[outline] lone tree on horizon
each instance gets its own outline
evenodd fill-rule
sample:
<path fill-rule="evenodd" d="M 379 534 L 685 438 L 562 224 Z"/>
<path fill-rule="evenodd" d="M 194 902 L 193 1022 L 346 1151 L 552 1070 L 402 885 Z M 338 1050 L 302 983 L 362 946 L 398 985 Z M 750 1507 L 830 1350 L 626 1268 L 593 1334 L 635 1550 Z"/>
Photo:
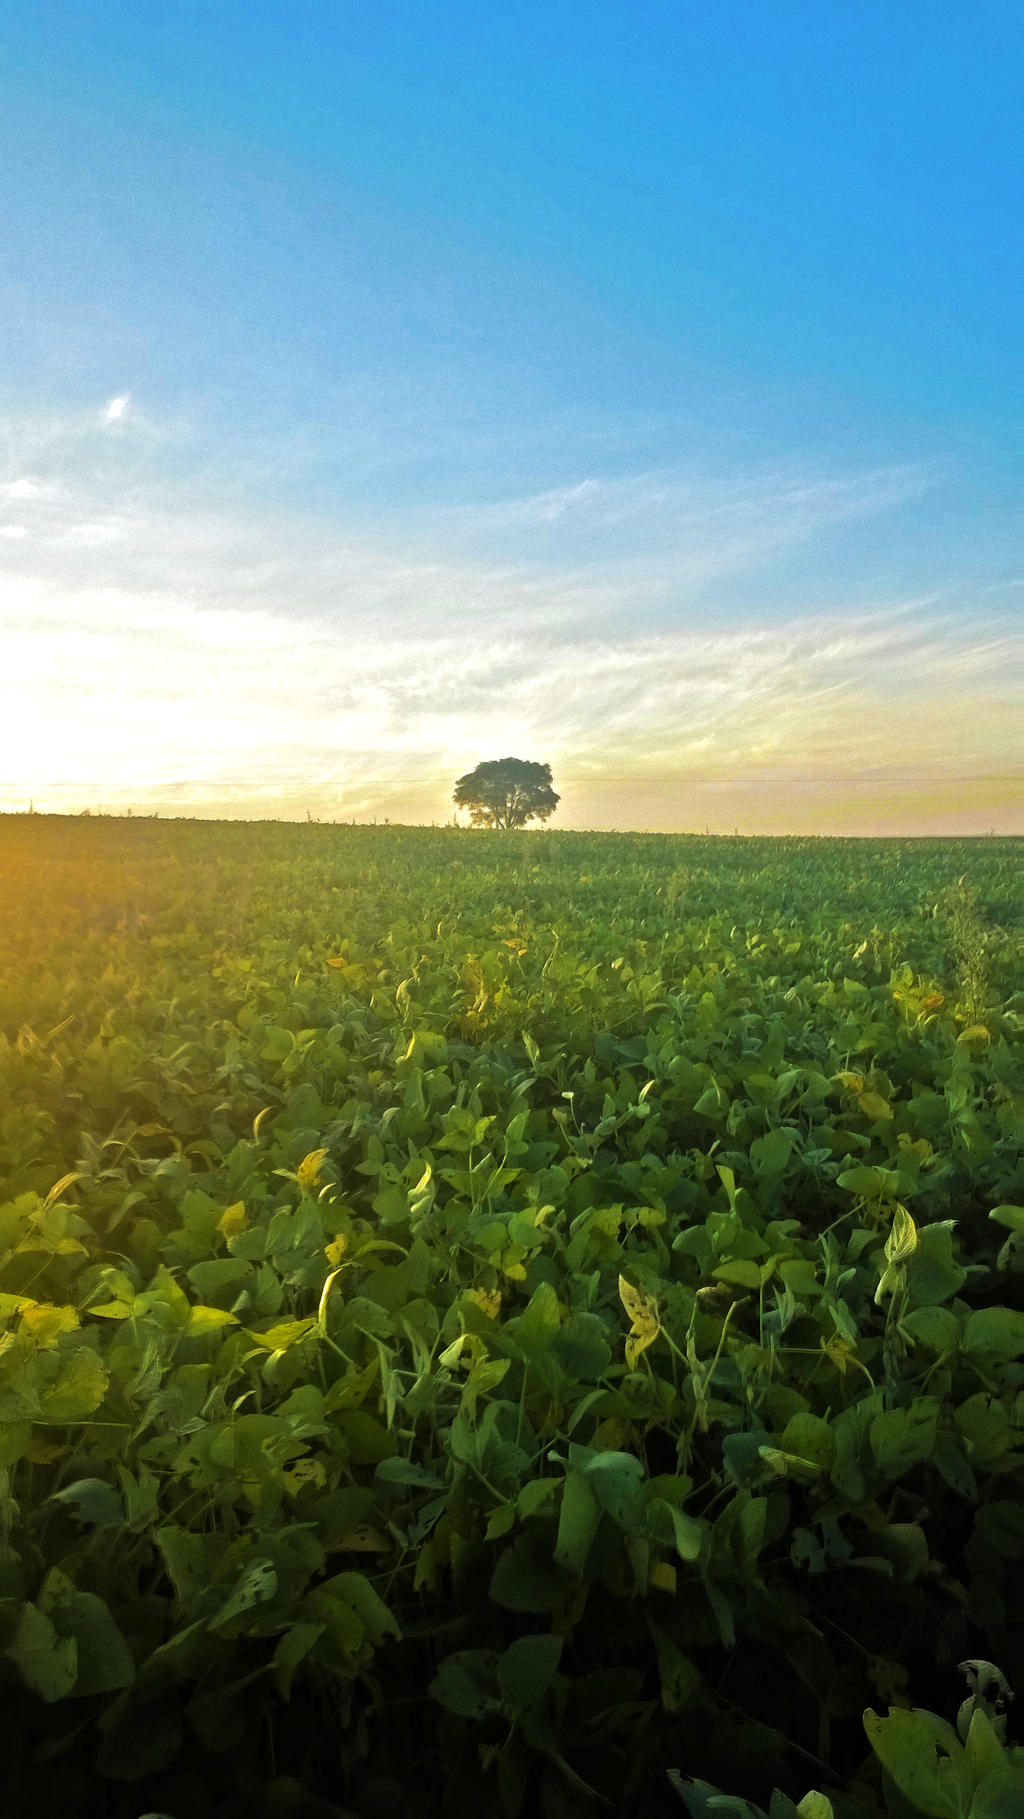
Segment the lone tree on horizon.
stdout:
<path fill-rule="evenodd" d="M 524 827 L 529 820 L 546 820 L 554 811 L 560 799 L 552 787 L 552 775 L 550 765 L 510 757 L 482 763 L 456 781 L 453 799 L 457 807 L 469 809 L 473 825 L 507 829 Z"/>

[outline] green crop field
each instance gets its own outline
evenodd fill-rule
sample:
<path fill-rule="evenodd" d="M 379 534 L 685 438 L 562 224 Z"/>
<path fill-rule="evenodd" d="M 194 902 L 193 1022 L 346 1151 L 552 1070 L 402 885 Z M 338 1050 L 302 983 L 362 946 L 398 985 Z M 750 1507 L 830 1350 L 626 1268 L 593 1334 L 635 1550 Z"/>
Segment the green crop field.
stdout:
<path fill-rule="evenodd" d="M 5 1810 L 24 1819 L 433 1819 L 437 1816 L 724 1819 L 1010 1819 L 1024 1811 L 1024 1759 L 1006 1689 L 1024 1692 L 1024 1183 L 1021 1175 L 1019 849 L 1011 840 L 863 842 L 3 817 L 0 835 L 0 1663 Z"/>

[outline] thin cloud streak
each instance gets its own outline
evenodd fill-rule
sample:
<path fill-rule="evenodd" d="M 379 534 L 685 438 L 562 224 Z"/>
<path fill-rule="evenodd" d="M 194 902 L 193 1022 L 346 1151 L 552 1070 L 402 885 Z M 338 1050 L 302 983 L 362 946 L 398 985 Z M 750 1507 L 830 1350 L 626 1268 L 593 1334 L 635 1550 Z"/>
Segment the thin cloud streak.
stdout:
<path fill-rule="evenodd" d="M 824 599 L 816 612 L 757 620 L 743 605 L 743 576 L 838 523 L 889 509 L 928 484 L 927 470 L 907 464 L 844 477 L 762 473 L 728 481 L 662 472 L 606 477 L 422 520 L 387 534 L 305 513 L 269 515 L 240 499 L 218 510 L 211 485 L 166 474 L 159 456 L 181 436 L 131 409 L 113 450 L 94 414 L 5 427 L 10 462 L 0 501 L 17 505 L 18 524 L 0 552 L 0 623 L 4 628 L 2 806 L 17 807 L 30 795 L 67 809 L 95 802 L 175 801 L 198 812 L 369 812 L 376 800 L 425 819 L 447 812 L 452 778 L 483 757 L 509 750 L 542 757 L 570 778 L 560 819 L 592 820 L 598 804 L 622 799 L 635 822 L 670 789 L 698 785 L 806 790 L 828 778 L 859 788 L 909 770 L 948 790 L 958 776 L 1005 773 L 1016 711 L 1009 678 L 1017 646 L 998 613 L 976 622 L 949 614 L 935 594 L 857 606 Z M 709 576 L 734 579 L 737 605 L 710 625 L 699 592 Z"/>

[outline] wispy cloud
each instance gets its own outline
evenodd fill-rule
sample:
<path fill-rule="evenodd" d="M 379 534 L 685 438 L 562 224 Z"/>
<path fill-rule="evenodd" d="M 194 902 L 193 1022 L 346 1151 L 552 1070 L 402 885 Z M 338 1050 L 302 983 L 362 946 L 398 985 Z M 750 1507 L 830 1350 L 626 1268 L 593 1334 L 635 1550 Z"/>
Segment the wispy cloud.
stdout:
<path fill-rule="evenodd" d="M 399 804 L 409 816 L 445 812 L 452 778 L 480 758 L 511 750 L 548 759 L 566 779 L 566 813 L 592 820 L 597 791 L 643 792 L 748 779 L 782 789 L 826 779 L 881 780 L 911 768 L 938 784 L 964 774 L 1004 772 L 1012 745 L 1012 633 L 1002 619 L 953 616 L 934 595 L 851 604 L 824 594 L 815 610 L 760 620 L 743 602 L 742 576 L 778 552 L 852 517 L 882 512 L 928 483 L 926 470 L 902 466 L 842 477 L 759 473 L 728 481 L 667 473 L 609 476 L 413 522 L 386 535 L 309 513 L 272 514 L 214 497 L 196 478 L 173 481 L 119 438 L 115 465 L 97 463 L 80 419 L 64 435 L 14 449 L 0 500 L 17 501 L 24 537 L 9 538 L 0 560 L 0 621 L 4 628 L 3 773 L 8 804 L 49 792 L 56 803 L 175 801 L 199 810 L 361 812 L 371 804 Z M 736 580 L 736 603 L 710 623 L 696 603 L 708 574 Z"/>
<path fill-rule="evenodd" d="M 103 411 L 103 424 L 108 425 L 120 422 L 126 415 L 130 402 L 130 394 L 122 394 L 112 398 Z"/>

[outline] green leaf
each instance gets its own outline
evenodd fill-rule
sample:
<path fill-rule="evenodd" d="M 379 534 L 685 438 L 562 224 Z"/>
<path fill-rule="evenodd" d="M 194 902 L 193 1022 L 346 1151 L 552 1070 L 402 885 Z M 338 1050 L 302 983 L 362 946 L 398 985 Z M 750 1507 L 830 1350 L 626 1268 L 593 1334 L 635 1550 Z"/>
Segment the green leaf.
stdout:
<path fill-rule="evenodd" d="M 129 1647 L 106 1602 L 96 1594 L 81 1590 L 60 1570 L 52 1569 L 45 1579 L 39 1595 L 39 1607 L 63 1638 L 73 1638 L 76 1650 L 77 1669 L 74 1696 L 113 1692 L 129 1686 L 135 1678 L 134 1661 Z"/>
<path fill-rule="evenodd" d="M 614 1452 L 595 1454 L 584 1469 L 589 1483 L 600 1506 L 618 1526 L 628 1533 L 638 1533 L 642 1523 L 645 1501 L 642 1463 L 632 1455 Z"/>
<path fill-rule="evenodd" d="M 989 1219 L 997 1222 L 1012 1231 L 1024 1231 L 1024 1207 L 1009 1203 L 1003 1203 L 992 1209 L 988 1215 Z"/>
<path fill-rule="evenodd" d="M 299 1622 L 292 1625 L 279 1639 L 272 1658 L 274 1682 L 280 1696 L 286 1701 L 290 1698 L 296 1672 L 301 1664 L 308 1656 L 327 1626 L 321 1622 Z"/>
<path fill-rule="evenodd" d="M 379 1647 L 388 1636 L 400 1638 L 401 1630 L 395 1617 L 364 1575 L 356 1571 L 343 1571 L 327 1581 L 321 1589 L 341 1597 L 357 1612 L 367 1636 L 374 1647 Z"/>
<path fill-rule="evenodd" d="M 589 1313 L 574 1313 L 554 1336 L 553 1347 L 554 1354 L 568 1374 L 580 1382 L 595 1382 L 609 1366 L 613 1355 L 604 1321 L 598 1315 Z"/>
<path fill-rule="evenodd" d="M 968 1819 L 1019 1819 L 1024 1809 L 1024 1766 L 1015 1765 L 999 1769 L 988 1776 L 975 1791 L 969 1810 Z"/>
<path fill-rule="evenodd" d="M 698 1560 L 707 1547 L 711 1533 L 708 1521 L 688 1515 L 672 1497 L 673 1481 L 658 1480 L 659 1487 L 667 1491 L 668 1495 L 652 1496 L 646 1506 L 644 1532 L 662 1546 L 674 1546 L 682 1560 L 692 1563 Z"/>
<path fill-rule="evenodd" d="M 83 1347 L 71 1353 L 63 1363 L 55 1380 L 39 1392 L 40 1413 L 45 1420 L 66 1423 L 87 1419 L 100 1406 L 106 1393 L 108 1381 L 107 1373 L 98 1355 L 89 1348 Z"/>
<path fill-rule="evenodd" d="M 680 1795 L 689 1811 L 690 1819 L 768 1819 L 762 1807 L 740 1796 L 724 1794 L 712 1785 L 695 1778 L 685 1781 L 678 1770 L 670 1769 L 667 1774 L 670 1783 Z"/>
<path fill-rule="evenodd" d="M 917 1343 L 939 1354 L 954 1353 L 959 1347 L 961 1331 L 961 1320 L 949 1309 L 935 1304 L 917 1308 L 904 1316 L 900 1326 Z"/>
<path fill-rule="evenodd" d="M 99 1528 L 111 1528 L 125 1526 L 125 1513 L 122 1498 L 110 1484 L 98 1478 L 85 1478 L 77 1481 L 52 1494 L 48 1502 L 69 1506 L 79 1522 Z"/>
<path fill-rule="evenodd" d="M 363 1409 L 348 1409 L 339 1412 L 336 1425 L 347 1444 L 351 1462 L 356 1465 L 378 1465 L 394 1453 L 397 1444 L 392 1433 L 378 1420 Z"/>
<path fill-rule="evenodd" d="M 749 1152 L 754 1172 L 758 1179 L 773 1180 L 781 1176 L 785 1169 L 793 1150 L 793 1139 L 788 1131 L 778 1128 L 751 1142 Z"/>
<path fill-rule="evenodd" d="M 33 1434 L 32 1423 L 28 1420 L 0 1420 L 0 1468 L 8 1468 L 14 1466 L 26 1453 L 31 1443 Z"/>
<path fill-rule="evenodd" d="M 972 1790 L 971 1777 L 962 1747 L 952 1726 L 930 1713 L 917 1709 L 910 1711 L 892 1708 L 884 1719 L 869 1709 L 862 1719 L 871 1747 L 906 1799 L 931 1819 L 962 1819 L 969 1806 Z"/>
<path fill-rule="evenodd" d="M 762 1278 L 761 1268 L 752 1260 L 743 1258 L 728 1261 L 713 1269 L 712 1274 L 715 1279 L 727 1285 L 759 1289 Z"/>
<path fill-rule="evenodd" d="M 975 1782 L 980 1785 L 987 1777 L 1008 1766 L 1005 1749 L 986 1711 L 979 1704 L 972 1712 L 964 1744 L 965 1752 Z"/>
<path fill-rule="evenodd" d="M 555 1676 L 563 1649 L 563 1638 L 550 1632 L 519 1637 L 506 1648 L 498 1664 L 498 1679 L 503 1701 L 508 1707 L 521 1708 L 535 1704 L 549 1688 Z"/>
<path fill-rule="evenodd" d="M 77 1678 L 77 1645 L 74 1637 L 61 1637 L 48 1617 L 32 1603 L 25 1603 L 14 1639 L 5 1653 L 16 1664 L 27 1686 L 47 1703 L 52 1703 L 71 1695 Z"/>
<path fill-rule="evenodd" d="M 679 1712 L 696 1696 L 702 1684 L 701 1674 L 691 1660 L 659 1626 L 649 1619 L 648 1626 L 654 1641 L 659 1674 L 662 1708 L 669 1713 Z"/>
<path fill-rule="evenodd" d="M 814 1464 L 822 1471 L 829 1471 L 836 1455 L 836 1437 L 827 1420 L 807 1412 L 797 1412 L 788 1422 L 779 1440 L 779 1445 L 782 1450 Z"/>
<path fill-rule="evenodd" d="M 377 1481 L 385 1484 L 414 1486 L 435 1489 L 444 1488 L 445 1481 L 443 1477 L 411 1460 L 394 1456 L 380 1460 L 376 1465 L 374 1476 Z"/>
<path fill-rule="evenodd" d="M 1024 1560 L 1024 1506 L 1021 1502 L 1000 1499 L 980 1507 L 975 1514 L 976 1527 L 985 1544 L 1004 1558 L 1012 1560 Z"/>
<path fill-rule="evenodd" d="M 211 1627 L 219 1628 L 246 1614 L 259 1604 L 270 1601 L 276 1594 L 278 1587 L 278 1575 L 270 1559 L 261 1558 L 254 1561 L 243 1575 L 215 1616 L 211 1618 Z"/>
<path fill-rule="evenodd" d="M 132 1782 L 159 1773 L 169 1767 L 181 1747 L 184 1731 L 178 1713 L 159 1703 L 157 1696 L 141 1697 L 122 1694 L 112 1703 L 98 1720 L 103 1737 L 97 1756 L 97 1765 L 101 1774 L 116 1781 Z"/>
<path fill-rule="evenodd" d="M 1011 1362 L 1024 1354 L 1024 1312 L 998 1306 L 974 1310 L 967 1318 L 964 1335 L 964 1350 L 971 1355 L 988 1357 L 1004 1362 Z"/>
<path fill-rule="evenodd" d="M 490 1582 L 490 1596 L 498 1604 L 506 1608 L 529 1613 L 538 1613 L 556 1610 L 562 1603 L 567 1590 L 574 1583 L 554 1565 L 546 1564 L 532 1535 L 528 1533 L 519 1536 L 504 1550 L 497 1563 Z"/>
<path fill-rule="evenodd" d="M 501 1709 L 501 1695 L 498 1679 L 499 1657 L 495 1650 L 461 1650 L 445 1658 L 427 1689 L 430 1696 L 446 1709 L 460 1716 L 477 1721 Z"/>
<path fill-rule="evenodd" d="M 938 1404 L 933 1398 L 916 1398 L 910 1407 L 883 1411 L 872 1419 L 869 1431 L 869 1440 L 872 1452 L 878 1466 L 892 1477 L 899 1476 L 930 1457 L 934 1448 L 937 1429 Z"/>
<path fill-rule="evenodd" d="M 601 1512 L 594 1489 L 584 1472 L 574 1467 L 567 1472 L 562 1493 L 557 1536 L 554 1552 L 555 1562 L 582 1577 L 589 1551 L 600 1522 Z"/>

